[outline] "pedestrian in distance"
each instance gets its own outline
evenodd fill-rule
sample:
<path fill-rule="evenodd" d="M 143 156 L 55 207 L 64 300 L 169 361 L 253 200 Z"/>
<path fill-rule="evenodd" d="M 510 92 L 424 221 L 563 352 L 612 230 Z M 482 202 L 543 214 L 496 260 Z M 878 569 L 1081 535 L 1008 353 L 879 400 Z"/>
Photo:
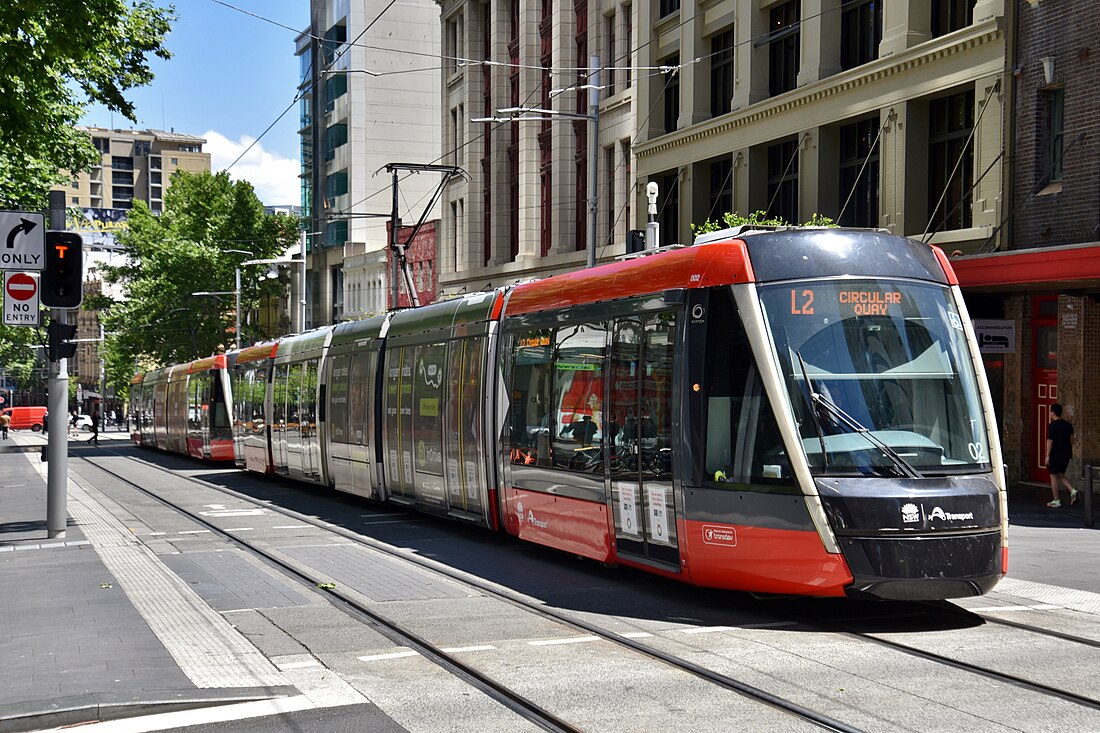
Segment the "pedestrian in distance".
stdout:
<path fill-rule="evenodd" d="M 11 421 L 10 414 L 4 413 L 0 415 L 0 433 L 1 431 L 3 440 L 7 440 L 9 437 L 9 429 Z"/>
<path fill-rule="evenodd" d="M 69 428 L 68 432 L 70 437 L 78 437 L 78 411 L 75 407 L 70 410 Z"/>
<path fill-rule="evenodd" d="M 1074 429 L 1071 423 L 1062 417 L 1063 411 L 1062 405 L 1056 403 L 1051 406 L 1051 420 L 1047 429 L 1046 449 L 1047 453 L 1047 466 L 1050 476 L 1052 500 L 1046 504 L 1051 508 L 1061 508 L 1060 486 L 1064 485 L 1070 492 L 1070 505 L 1076 505 L 1078 500 L 1078 492 L 1065 475 L 1072 453 L 1072 445 Z"/>
<path fill-rule="evenodd" d="M 87 442 L 91 444 L 98 445 L 99 426 L 101 418 L 101 413 L 98 399 L 93 402 L 91 418 L 92 424 L 92 435 Z"/>

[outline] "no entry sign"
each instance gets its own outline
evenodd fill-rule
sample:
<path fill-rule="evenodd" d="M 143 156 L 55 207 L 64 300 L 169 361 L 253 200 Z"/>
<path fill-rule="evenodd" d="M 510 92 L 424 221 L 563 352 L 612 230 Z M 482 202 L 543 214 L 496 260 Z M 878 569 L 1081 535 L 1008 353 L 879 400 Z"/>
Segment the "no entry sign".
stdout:
<path fill-rule="evenodd" d="M 40 326 L 40 304 L 38 275 L 20 272 L 9 272 L 4 274 L 4 301 L 3 324 L 17 326 Z"/>

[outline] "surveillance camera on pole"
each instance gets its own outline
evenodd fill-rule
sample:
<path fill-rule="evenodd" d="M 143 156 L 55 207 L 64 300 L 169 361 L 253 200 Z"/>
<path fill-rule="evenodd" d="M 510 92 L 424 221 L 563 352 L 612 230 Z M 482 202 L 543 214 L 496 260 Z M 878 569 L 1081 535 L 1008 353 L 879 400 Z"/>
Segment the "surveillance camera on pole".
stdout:
<path fill-rule="evenodd" d="M 651 250 L 656 249 L 660 246 L 660 226 L 657 220 L 657 200 L 659 192 L 659 185 L 652 181 L 646 184 L 646 194 L 648 202 L 647 213 L 648 217 L 646 227 L 646 248 Z"/>

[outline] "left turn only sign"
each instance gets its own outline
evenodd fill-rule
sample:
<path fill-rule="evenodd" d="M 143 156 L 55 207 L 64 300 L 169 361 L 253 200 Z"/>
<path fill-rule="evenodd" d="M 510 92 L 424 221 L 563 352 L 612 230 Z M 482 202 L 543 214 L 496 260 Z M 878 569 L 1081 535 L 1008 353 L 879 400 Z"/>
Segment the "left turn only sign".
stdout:
<path fill-rule="evenodd" d="M 40 326 L 40 303 L 39 278 L 37 273 L 7 272 L 4 275 L 4 291 L 3 324 L 15 326 Z"/>

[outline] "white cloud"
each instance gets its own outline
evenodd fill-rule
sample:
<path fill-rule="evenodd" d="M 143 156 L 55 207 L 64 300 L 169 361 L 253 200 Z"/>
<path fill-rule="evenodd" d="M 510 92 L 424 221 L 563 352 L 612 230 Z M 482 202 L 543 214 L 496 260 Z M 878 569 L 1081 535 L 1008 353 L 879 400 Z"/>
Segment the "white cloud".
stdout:
<path fill-rule="evenodd" d="M 287 205 L 300 203 L 300 164 L 298 160 L 284 157 L 263 149 L 262 143 L 257 143 L 228 171 L 232 180 L 245 180 L 252 184 L 260 200 L 267 205 Z M 239 142 L 234 142 L 218 132 L 211 130 L 202 135 L 207 140 L 202 150 L 211 154 L 211 170 L 217 172 L 232 164 L 253 141 L 252 137 L 242 136 Z"/>

